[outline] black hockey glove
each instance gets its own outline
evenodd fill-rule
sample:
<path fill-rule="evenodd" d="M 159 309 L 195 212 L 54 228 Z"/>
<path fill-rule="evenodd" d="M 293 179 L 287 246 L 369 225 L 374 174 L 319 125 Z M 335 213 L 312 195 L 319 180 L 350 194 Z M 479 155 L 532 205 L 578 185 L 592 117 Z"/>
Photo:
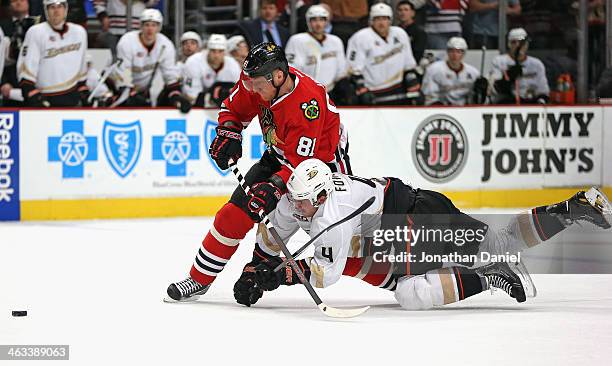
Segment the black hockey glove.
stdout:
<path fill-rule="evenodd" d="M 170 102 L 172 105 L 177 107 L 181 112 L 185 114 L 189 112 L 192 107 L 191 103 L 184 97 L 179 93 L 175 93 L 169 98 Z"/>
<path fill-rule="evenodd" d="M 263 261 L 259 264 L 255 266 L 255 281 L 260 288 L 266 291 L 272 291 L 276 289 L 281 285 L 291 286 L 300 282 L 298 277 L 289 264 L 282 268 L 278 272 L 274 272 L 274 268 L 281 264 L 284 259 L 280 257 L 272 257 Z M 302 270 L 306 278 L 310 279 L 310 268 L 304 259 L 295 261 Z"/>
<path fill-rule="evenodd" d="M 260 221 L 259 212 L 263 210 L 264 214 L 268 214 L 275 209 L 282 196 L 282 192 L 280 188 L 270 182 L 255 183 L 251 188 L 251 192 L 252 194 L 248 201 L 247 206 L 250 212 L 249 215 L 254 221 L 258 222 Z"/>
<path fill-rule="evenodd" d="M 484 104 L 487 94 L 489 84 L 487 79 L 483 77 L 480 77 L 475 80 L 473 87 L 473 89 L 474 101 L 473 99 L 474 104 Z"/>
<path fill-rule="evenodd" d="M 32 107 L 43 108 L 50 107 L 50 103 L 48 100 L 42 93 L 39 92 L 35 94 L 28 97 L 26 101 L 27 105 L 27 106 Z"/>
<path fill-rule="evenodd" d="M 409 70 L 404 72 L 403 82 L 405 90 L 409 92 L 418 91 L 421 87 L 420 83 L 419 76 L 414 70 Z"/>
<path fill-rule="evenodd" d="M 549 98 L 548 96 L 544 95 L 539 95 L 540 96 L 537 96 L 535 101 L 538 105 L 539 104 L 545 105 L 543 104 L 548 104 Z"/>
<path fill-rule="evenodd" d="M 81 106 L 89 106 L 92 104 L 88 102 L 88 99 L 90 95 L 90 93 L 89 89 L 85 88 L 79 90 L 79 96 L 81 104 Z"/>
<path fill-rule="evenodd" d="M 220 107 L 224 100 L 229 96 L 234 85 L 234 83 L 228 82 L 215 82 L 211 87 L 211 101 L 218 107 Z"/>
<path fill-rule="evenodd" d="M 233 287 L 234 297 L 238 303 L 249 307 L 257 302 L 263 296 L 263 290 L 257 286 L 255 279 L 255 271 L 253 263 L 252 261 L 245 266 L 241 275 Z"/>
<path fill-rule="evenodd" d="M 522 67 L 519 62 L 514 65 L 510 66 L 506 72 L 507 75 L 509 80 L 513 82 L 514 81 L 519 77 L 523 75 L 523 71 Z"/>
<path fill-rule="evenodd" d="M 209 153 L 211 157 L 216 163 L 221 170 L 226 170 L 229 166 L 229 160 L 232 159 L 235 163 L 242 155 L 242 145 L 241 147 L 242 137 L 240 131 L 234 126 L 226 124 L 227 125 L 221 125 L 216 128 L 216 132 L 217 134 L 209 149 Z"/>

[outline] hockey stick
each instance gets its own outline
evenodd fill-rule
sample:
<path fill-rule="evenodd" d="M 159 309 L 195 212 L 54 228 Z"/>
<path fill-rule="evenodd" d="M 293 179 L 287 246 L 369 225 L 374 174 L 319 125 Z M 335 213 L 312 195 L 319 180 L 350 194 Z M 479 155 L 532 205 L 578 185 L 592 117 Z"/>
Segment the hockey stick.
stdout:
<path fill-rule="evenodd" d="M 419 92 L 405 92 L 407 93 L 394 94 L 386 96 L 375 97 L 375 102 L 377 103 L 381 103 L 395 101 L 406 99 L 411 99 L 419 97 Z"/>
<path fill-rule="evenodd" d="M 325 315 L 336 318 L 348 318 L 357 316 L 363 313 L 369 309 L 369 306 L 361 308 L 347 309 L 334 308 L 327 305 L 322 301 L 315 291 L 311 284 L 297 264 L 294 258 L 277 232 L 266 214 L 260 210 L 259 215 L 262 221 L 277 243 L 280 247 L 288 262 L 297 275 L 300 281 L 305 287 L 318 307 Z M 250 195 L 250 189 L 234 161 L 230 161 L 229 167 L 247 196 Z"/>
<path fill-rule="evenodd" d="M 358 208 L 354 211 L 348 215 L 337 222 L 329 226 L 323 230 L 292 254 L 293 257 L 297 257 L 308 247 L 314 242 L 323 234 L 327 232 L 337 226 L 345 222 L 350 220 L 364 211 L 374 203 L 375 199 L 374 195 L 366 201 Z M 275 268 L 274 267 L 274 272 L 276 272 L 283 268 L 287 265 L 288 261 L 289 260 L 285 260 Z"/>
<path fill-rule="evenodd" d="M 520 58 L 520 52 L 526 43 L 526 39 L 522 39 L 521 41 L 520 39 L 519 45 L 515 53 L 515 63 L 520 66 L 519 56 Z M 520 105 L 521 104 L 520 97 L 520 85 L 518 77 L 517 77 L 515 81 L 515 99 L 516 105 Z"/>
<path fill-rule="evenodd" d="M 129 87 L 125 87 L 122 92 L 115 102 L 114 102 L 108 107 L 110 108 L 114 108 L 122 104 L 129 98 L 130 94 L 130 89 Z"/>
<path fill-rule="evenodd" d="M 484 74 L 485 61 L 487 48 L 484 44 L 481 49 L 482 51 L 481 56 L 480 75 L 482 78 Z"/>
<path fill-rule="evenodd" d="M 159 66 L 161 59 L 166 47 L 165 45 L 162 45 L 158 58 L 156 62 L 152 71 L 151 79 L 150 79 L 148 84 L 145 90 L 147 94 L 149 94 L 156 74 L 156 72 Z"/>
<path fill-rule="evenodd" d="M 87 100 L 88 104 L 91 104 L 94 98 L 96 93 L 102 86 L 109 76 L 120 66 L 123 61 L 121 58 L 104 70 L 97 84 L 91 93 Z"/>

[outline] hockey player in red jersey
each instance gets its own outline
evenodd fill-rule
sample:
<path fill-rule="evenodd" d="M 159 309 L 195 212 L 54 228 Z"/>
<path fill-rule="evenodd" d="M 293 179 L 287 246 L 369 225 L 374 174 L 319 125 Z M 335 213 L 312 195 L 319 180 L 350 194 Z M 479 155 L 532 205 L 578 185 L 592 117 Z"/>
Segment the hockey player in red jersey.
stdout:
<path fill-rule="evenodd" d="M 273 43 L 261 43 L 250 51 L 244 63 L 241 77 L 221 106 L 216 131 L 217 135 L 211 144 L 209 153 L 221 169 L 227 169 L 231 161 L 236 161 L 242 156 L 242 140 L 241 131 L 246 128 L 254 117 L 258 116 L 264 140 L 268 148 L 261 159 L 246 173 L 245 180 L 251 187 L 252 195 L 247 197 L 241 188 L 237 187 L 230 199 L 215 216 L 213 225 L 205 237 L 194 261 L 188 279 L 169 285 L 167 292 L 170 298 L 177 301 L 183 301 L 205 293 L 237 249 L 239 243 L 259 220 L 258 212 L 262 210 L 267 213 L 272 212 L 286 190 L 285 185 L 292 171 L 280 163 L 275 154 L 288 161 L 293 166 L 297 166 L 301 161 L 314 157 L 326 162 L 333 171 L 351 173 L 346 152 L 348 148 L 337 110 L 323 86 L 298 70 L 289 67 L 283 49 Z M 237 284 L 250 283 L 255 279 L 243 275 Z"/>

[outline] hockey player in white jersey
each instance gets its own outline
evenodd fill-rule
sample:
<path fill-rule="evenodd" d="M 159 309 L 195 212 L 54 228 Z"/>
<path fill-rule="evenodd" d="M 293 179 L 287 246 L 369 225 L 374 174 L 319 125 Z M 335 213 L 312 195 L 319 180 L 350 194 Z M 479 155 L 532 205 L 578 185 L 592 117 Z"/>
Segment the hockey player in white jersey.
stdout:
<path fill-rule="evenodd" d="M 226 55 L 227 44 L 227 40 L 225 36 L 220 34 L 212 34 L 207 41 L 207 49 L 193 55 L 186 62 L 183 72 L 183 93 L 188 100 L 196 106 L 203 107 L 220 106 L 224 99 L 228 97 L 233 86 L 240 77 L 241 67 L 232 57 Z"/>
<path fill-rule="evenodd" d="M 508 34 L 508 53 L 494 58 L 492 62 L 492 75 L 491 77 L 494 81 L 494 101 L 498 104 L 544 104 L 548 103 L 550 90 L 546 76 L 545 66 L 539 59 L 527 55 L 529 44 L 529 40 L 527 32 L 522 28 L 514 28 Z"/>
<path fill-rule="evenodd" d="M 533 208 L 529 213 L 513 216 L 506 228 L 498 230 L 489 229 L 486 224 L 459 211 L 448 198 L 438 192 L 415 189 L 396 178 L 368 179 L 331 172 L 325 164 L 316 159 L 309 159 L 299 164 L 287 182 L 288 194 L 283 196 L 274 212 L 269 215 L 273 225 L 285 242 L 300 229 L 306 231 L 311 238 L 323 233 L 314 243 L 314 256 L 296 261 L 314 287 L 327 287 L 338 281 L 342 275 L 357 277 L 370 284 L 393 291 L 398 302 L 403 308 L 412 310 L 425 309 L 462 300 L 491 288 L 501 289 L 520 302 L 536 295 L 535 287 L 525 267 L 520 262 L 453 260 L 420 260 L 422 254 L 435 254 L 442 255 L 515 254 L 545 241 L 577 222 L 589 222 L 605 230 L 610 230 L 612 219 L 612 207 L 604 194 L 594 188 L 576 193 L 571 199 L 555 204 Z M 284 259 L 278 256 L 279 248 L 271 240 L 265 225 L 261 225 L 257 237 L 257 250 L 234 288 L 235 299 L 240 303 L 249 306 L 253 304 L 263 295 L 263 291 L 271 291 L 282 285 L 292 285 L 300 282 L 289 265 L 274 272 Z M 434 222 L 454 231 L 457 235 L 428 241 L 417 231 Z M 375 201 L 363 213 L 328 230 L 324 230 L 347 216 L 372 197 Z M 384 244 L 362 240 L 362 234 L 374 233 L 374 238 L 384 238 L 388 242 L 396 240 L 402 245 L 385 248 Z M 417 258 L 400 263 L 384 257 L 385 251 L 396 258 L 398 247 Z M 412 230 L 407 240 L 397 233 L 397 218 Z M 393 235 L 400 239 L 388 239 L 389 229 Z M 467 235 L 468 230 L 473 230 L 474 235 Z"/>
<path fill-rule="evenodd" d="M 44 0 L 43 5 L 47 21 L 33 26 L 27 31 L 17 64 L 17 70 L 19 82 L 26 105 L 31 107 L 64 106 L 73 106 L 86 105 L 89 92 L 85 83 L 87 73 L 85 56 L 87 49 L 87 33 L 82 26 L 66 21 L 68 5 L 66 0 Z"/>
<path fill-rule="evenodd" d="M 181 54 L 179 57 L 179 61 L 177 61 L 177 65 L 179 69 L 179 74 L 182 75 L 185 63 L 187 59 L 201 50 L 202 46 L 202 40 L 198 33 L 191 31 L 187 31 L 181 36 L 180 40 L 181 50 Z"/>
<path fill-rule="evenodd" d="M 165 85 L 157 100 L 157 106 L 174 106 L 186 113 L 192 105 L 180 94 L 180 78 L 179 69 L 176 63 L 176 53 L 173 43 L 164 35 L 160 33 L 164 19 L 157 9 L 145 9 L 142 14 L 140 19 L 141 25 L 140 30 L 131 31 L 122 36 L 117 45 L 117 57 L 121 64 L 114 76 L 114 80 L 121 92 L 116 94 L 121 95 L 129 88 L 129 98 L 121 105 L 128 106 L 151 106 L 150 93 L 151 86 L 157 72 L 161 72 L 162 77 Z M 127 70 L 131 70 L 131 81 L 126 78 Z"/>
<path fill-rule="evenodd" d="M 243 65 L 244 62 L 249 52 L 249 47 L 247 42 L 243 35 L 236 35 L 228 38 L 228 45 L 227 50 L 228 54 L 232 57 L 237 61 L 239 65 Z"/>
<path fill-rule="evenodd" d="M 464 105 L 474 103 L 474 99 L 483 100 L 482 95 L 486 94 L 488 87 L 488 80 L 480 76 L 480 72 L 474 67 L 462 61 L 468 48 L 466 41 L 460 37 L 451 37 L 447 43 L 447 59 L 435 62 L 427 67 L 422 84 L 422 92 L 425 98 L 425 105 Z"/>
<path fill-rule="evenodd" d="M 407 34 L 402 28 L 391 25 L 393 14 L 391 7 L 383 3 L 377 3 L 371 7 L 369 16 L 370 26 L 355 33 L 348 41 L 347 53 L 348 71 L 354 81 L 356 92 L 360 97 L 359 104 L 374 104 L 378 101 L 386 100 L 385 104 L 406 104 L 408 100 L 407 92 L 417 92 L 420 87 L 417 75 L 414 69 L 417 65 L 412 53 L 410 41 Z"/>
<path fill-rule="evenodd" d="M 333 94 L 347 89 L 341 84 L 338 91 L 334 92 L 336 84 L 347 77 L 347 67 L 343 41 L 335 35 L 325 33 L 325 29 L 330 19 L 330 15 L 327 9 L 320 5 L 314 5 L 309 7 L 306 13 L 306 20 L 309 31 L 293 35 L 288 41 L 285 51 L 290 65 L 301 70 L 326 87 L 328 92 L 336 104 L 345 104 L 339 102 L 345 96 L 338 97 Z"/>

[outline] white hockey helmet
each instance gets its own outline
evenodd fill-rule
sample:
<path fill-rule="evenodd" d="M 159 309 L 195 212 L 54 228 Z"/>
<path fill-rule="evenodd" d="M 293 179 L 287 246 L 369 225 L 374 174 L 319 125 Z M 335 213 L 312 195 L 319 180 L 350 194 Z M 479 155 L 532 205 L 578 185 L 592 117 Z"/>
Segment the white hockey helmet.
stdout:
<path fill-rule="evenodd" d="M 163 23 L 163 17 L 160 11 L 156 9 L 145 9 L 142 13 L 140 17 L 140 21 L 141 25 L 145 23 L 146 22 L 156 22 L 159 24 L 160 30 L 161 30 Z"/>
<path fill-rule="evenodd" d="M 319 206 L 318 199 L 324 191 L 328 198 L 335 188 L 332 180 L 332 172 L 328 165 L 317 159 L 313 158 L 301 162 L 293 172 L 287 183 L 287 187 L 290 200 L 310 200 L 311 204 L 316 207 Z"/>
<path fill-rule="evenodd" d="M 392 8 L 388 5 L 384 3 L 378 3 L 373 5 L 372 5 L 370 9 L 369 20 L 371 21 L 376 17 L 389 17 L 391 21 L 392 19 L 393 21 L 393 12 Z"/>
<path fill-rule="evenodd" d="M 67 0 L 43 0 L 43 6 L 45 15 L 45 19 L 49 19 L 48 12 L 47 7 L 54 4 L 63 4 L 66 10 L 66 16 L 67 18 L 68 10 L 68 5 Z"/>
<path fill-rule="evenodd" d="M 467 42 L 466 42 L 464 38 L 460 37 L 452 37 L 448 40 L 447 45 L 447 49 L 456 49 L 461 50 L 465 52 L 468 48 Z"/>
<path fill-rule="evenodd" d="M 220 34 L 211 34 L 207 41 L 207 49 L 220 50 L 226 51 L 227 49 L 227 39 L 224 35 Z"/>
<path fill-rule="evenodd" d="M 191 40 L 196 41 L 197 45 L 198 43 L 198 48 L 201 48 L 202 44 L 202 40 L 200 36 L 196 32 L 192 31 L 188 31 L 184 33 L 183 33 L 180 39 L 180 41 L 181 45 L 184 41 Z"/>
<path fill-rule="evenodd" d="M 307 23 L 313 18 L 324 18 L 328 20 L 330 15 L 328 11 L 324 6 L 320 5 L 313 5 L 308 8 L 308 9 L 305 15 Z"/>
<path fill-rule="evenodd" d="M 227 41 L 227 50 L 228 52 L 232 52 L 238 49 L 238 45 L 242 42 L 246 42 L 245 38 L 241 35 L 231 36 Z"/>
<path fill-rule="evenodd" d="M 508 44 L 512 41 L 516 41 L 516 40 L 520 41 L 524 40 L 528 40 L 528 34 L 524 28 L 514 28 L 509 31 L 508 36 Z"/>
<path fill-rule="evenodd" d="M 305 16 L 306 16 L 306 20 L 307 26 L 309 31 L 312 31 L 312 28 L 310 24 L 311 19 L 316 18 L 323 18 L 328 22 L 330 18 L 330 16 L 329 12 L 324 6 L 318 5 L 313 5 L 308 8 L 308 9 Z"/>

